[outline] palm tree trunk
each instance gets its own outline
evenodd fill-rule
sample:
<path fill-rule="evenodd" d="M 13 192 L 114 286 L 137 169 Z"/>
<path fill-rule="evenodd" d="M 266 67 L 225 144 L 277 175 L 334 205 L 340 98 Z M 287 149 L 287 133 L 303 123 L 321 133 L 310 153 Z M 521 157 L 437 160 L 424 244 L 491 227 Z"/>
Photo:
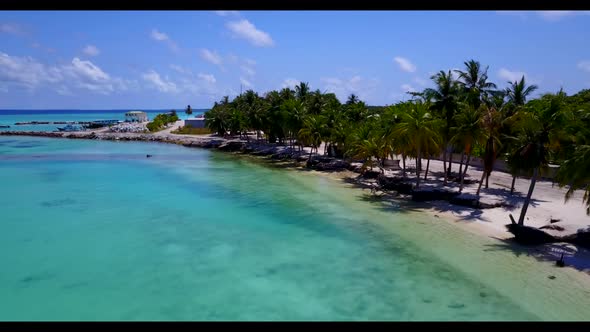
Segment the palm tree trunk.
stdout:
<path fill-rule="evenodd" d="M 461 177 L 460 184 L 459 192 L 462 192 L 464 185 L 464 180 L 467 170 L 467 169 L 469 165 L 471 155 L 470 152 L 467 156 L 467 158 L 464 171 L 460 176 Z"/>
<path fill-rule="evenodd" d="M 464 153 L 465 155 L 464 150 L 461 155 L 460 165 L 459 172 L 459 176 L 461 177 L 463 165 L 464 155 Z"/>
<path fill-rule="evenodd" d="M 402 155 L 402 175 L 405 179 L 406 175 L 406 162 L 405 164 L 406 157 L 403 153 Z"/>
<path fill-rule="evenodd" d="M 443 185 L 446 186 L 447 184 L 447 180 L 448 178 L 446 170 L 447 169 L 446 165 L 447 165 L 446 159 L 447 155 L 447 150 L 446 148 L 447 144 L 445 144 L 445 148 L 443 150 L 443 168 L 444 180 Z"/>
<path fill-rule="evenodd" d="M 449 152 L 448 151 L 449 159 L 447 172 L 447 176 L 450 176 L 451 174 L 451 168 L 453 161 L 453 152 L 451 148 Z M 449 149 L 449 148 L 448 144 L 446 148 Z"/>
<path fill-rule="evenodd" d="M 418 188 L 420 183 L 420 165 L 419 161 L 421 156 L 420 155 L 420 147 L 418 147 L 417 150 L 416 167 L 416 177 L 417 175 L 416 184 L 416 188 Z"/>
<path fill-rule="evenodd" d="M 484 172 L 486 175 L 485 181 L 486 185 L 485 183 L 485 188 L 488 189 L 488 185 L 490 174 L 491 173 L 485 172 Z"/>
<path fill-rule="evenodd" d="M 429 156 L 427 160 L 427 164 L 425 172 L 424 180 L 428 179 L 427 178 L 427 175 L 429 170 L 430 156 Z"/>
<path fill-rule="evenodd" d="M 523 205 L 519 219 L 518 224 L 522 226 L 524 224 L 524 220 L 530 201 L 536 182 L 538 174 L 539 169 L 538 167 L 534 169 L 532 179 L 531 177 L 531 182 L 527 196 Z"/>
<path fill-rule="evenodd" d="M 467 171 L 470 161 L 471 154 L 469 153 L 467 156 L 467 160 L 466 161 L 465 166 L 462 176 L 463 179 L 466 175 Z"/>
<path fill-rule="evenodd" d="M 480 180 L 476 194 L 476 196 L 479 196 L 480 194 L 480 192 L 485 175 L 486 177 L 486 173 L 485 168 L 482 173 L 482 176 Z M 487 187 L 486 188 L 487 190 Z"/>
<path fill-rule="evenodd" d="M 513 195 L 514 191 L 516 176 L 517 175 L 513 175 L 512 183 L 511 188 L 510 194 Z"/>

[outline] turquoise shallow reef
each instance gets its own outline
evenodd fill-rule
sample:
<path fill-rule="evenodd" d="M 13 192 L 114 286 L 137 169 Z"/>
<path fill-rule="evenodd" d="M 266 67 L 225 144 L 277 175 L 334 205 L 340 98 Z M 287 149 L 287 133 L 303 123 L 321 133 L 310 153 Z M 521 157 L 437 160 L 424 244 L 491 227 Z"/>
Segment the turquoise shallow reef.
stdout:
<path fill-rule="evenodd" d="M 0 320 L 538 320 L 547 319 L 582 320 L 590 318 L 590 291 L 586 275 L 570 269 L 559 269 L 524 255 L 518 255 L 504 244 L 419 212 L 410 212 L 401 207 L 381 205 L 363 200 L 363 193 L 335 179 L 312 173 L 274 168 L 228 154 L 173 145 L 18 137 L 0 137 L 0 309 Z"/>

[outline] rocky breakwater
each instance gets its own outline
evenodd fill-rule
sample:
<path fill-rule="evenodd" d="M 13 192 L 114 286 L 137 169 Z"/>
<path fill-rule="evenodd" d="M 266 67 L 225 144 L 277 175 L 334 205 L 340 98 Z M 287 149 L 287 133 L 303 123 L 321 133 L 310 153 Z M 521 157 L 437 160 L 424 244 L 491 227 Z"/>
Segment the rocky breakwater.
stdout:
<path fill-rule="evenodd" d="M 121 133 L 144 133 L 148 132 L 148 130 L 145 123 L 128 123 L 124 122 L 126 123 L 121 123 L 111 126 L 109 129 L 110 132 Z"/>

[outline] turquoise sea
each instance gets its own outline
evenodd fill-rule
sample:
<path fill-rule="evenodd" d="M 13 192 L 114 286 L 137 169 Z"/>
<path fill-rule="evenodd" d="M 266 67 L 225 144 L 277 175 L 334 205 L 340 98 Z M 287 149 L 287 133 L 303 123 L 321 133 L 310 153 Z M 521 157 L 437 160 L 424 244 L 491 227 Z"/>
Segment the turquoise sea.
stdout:
<path fill-rule="evenodd" d="M 462 227 L 402 206 L 367 201 L 365 193 L 327 175 L 270 167 L 257 160 L 211 151 L 164 144 L 75 140 L 0 136 L 0 320 L 422 320 L 586 320 L 590 318 L 590 292 L 588 276 L 568 268 L 561 269 L 518 253 L 496 239 L 472 233 Z"/>

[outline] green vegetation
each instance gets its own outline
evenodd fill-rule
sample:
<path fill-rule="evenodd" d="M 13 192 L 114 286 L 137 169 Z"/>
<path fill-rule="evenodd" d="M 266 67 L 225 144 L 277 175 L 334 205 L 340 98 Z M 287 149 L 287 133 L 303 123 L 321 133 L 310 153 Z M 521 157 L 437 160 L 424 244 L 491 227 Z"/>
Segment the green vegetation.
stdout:
<path fill-rule="evenodd" d="M 180 128 L 171 132 L 174 134 L 197 135 L 206 135 L 211 134 L 211 130 L 208 128 L 194 128 L 190 125 L 186 125 Z"/>
<path fill-rule="evenodd" d="M 537 89 L 536 85 L 527 85 L 524 77 L 502 90 L 489 80 L 488 69 L 475 60 L 465 61 L 463 70 L 439 72 L 431 77 L 433 87 L 420 92 L 413 92 L 411 100 L 387 106 L 368 106 L 355 95 L 350 95 L 345 103 L 341 103 L 333 93 L 323 93 L 319 90 L 311 91 L 307 83 L 300 83 L 294 90 L 286 88 L 261 95 L 249 90 L 230 101 L 226 96 L 205 113 L 205 126 L 218 135 L 229 135 L 287 145 L 300 150 L 305 146 L 311 147 L 309 157 L 316 153 L 363 162 L 363 171 L 377 167 L 383 171 L 385 160 L 401 155 L 403 177 L 406 177 L 406 159 L 416 160 L 415 176 L 416 188 L 420 186 L 421 173 L 427 178 L 430 158 L 442 158 L 445 170 L 443 185 L 448 185 L 448 181 L 459 182 L 461 192 L 473 156 L 483 158 L 484 169 L 477 192 L 478 197 L 485 179 L 485 189 L 497 160 L 506 161 L 515 180 L 517 176 L 530 176 L 530 187 L 518 221 L 522 225 L 537 180 L 549 163 L 560 165 L 556 178 L 560 186 L 569 186 L 567 200 L 578 187 L 587 190 L 584 199 L 590 215 L 590 172 L 590 125 L 590 90 L 584 90 L 570 97 L 561 91 L 554 94 L 548 93 L 536 99 L 529 100 Z M 451 171 L 451 153 L 462 153 L 458 174 Z M 422 167 L 422 159 L 427 159 L 426 168 Z"/>
<path fill-rule="evenodd" d="M 151 122 L 147 124 L 147 129 L 151 132 L 155 132 L 163 129 L 170 123 L 172 123 L 178 121 L 178 116 L 177 116 L 175 111 L 174 111 L 167 114 L 158 114 Z"/>

